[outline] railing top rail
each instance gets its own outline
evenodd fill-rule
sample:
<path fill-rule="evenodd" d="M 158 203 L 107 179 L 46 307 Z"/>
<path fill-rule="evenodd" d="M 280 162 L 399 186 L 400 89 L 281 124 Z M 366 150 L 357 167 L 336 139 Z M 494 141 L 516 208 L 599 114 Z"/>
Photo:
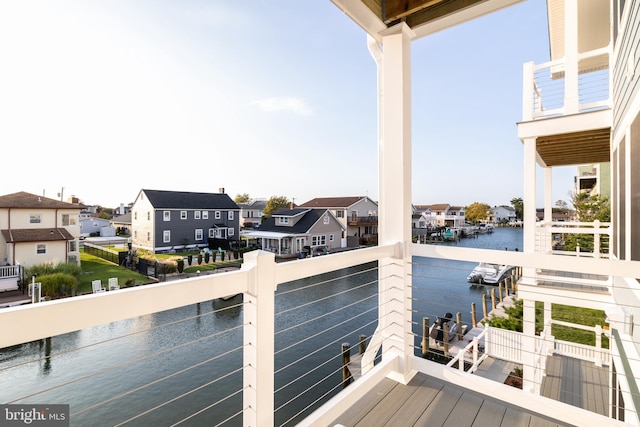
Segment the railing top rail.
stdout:
<path fill-rule="evenodd" d="M 60 299 L 34 304 L 5 308 L 0 311 L 0 324 L 17 326 L 5 328 L 0 336 L 0 348 L 88 328 L 99 325 L 136 317 L 245 292 L 248 284 L 248 270 L 235 271 L 129 288 L 114 291 Z"/>

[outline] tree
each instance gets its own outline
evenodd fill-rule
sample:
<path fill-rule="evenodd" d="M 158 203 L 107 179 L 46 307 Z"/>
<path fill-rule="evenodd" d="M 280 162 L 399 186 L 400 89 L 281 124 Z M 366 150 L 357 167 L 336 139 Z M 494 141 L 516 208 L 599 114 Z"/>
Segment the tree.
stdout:
<path fill-rule="evenodd" d="M 234 197 L 234 202 L 238 204 L 247 204 L 252 202 L 252 200 L 248 193 L 243 193 L 241 194 L 237 194 L 235 198 Z"/>
<path fill-rule="evenodd" d="M 592 195 L 587 193 L 579 192 L 572 195 L 572 202 L 578 218 L 579 222 L 592 222 L 598 220 L 602 222 L 609 222 L 611 218 L 609 199 L 596 194 Z M 579 247 L 581 252 L 593 252 L 594 248 L 594 238 L 592 234 L 573 234 L 566 237 L 564 243 L 564 251 L 574 251 Z M 608 236 L 602 236 L 600 242 L 600 253 L 607 253 L 609 248 Z"/>
<path fill-rule="evenodd" d="M 609 222 L 611 218 L 609 199 L 598 194 L 591 195 L 587 193 L 580 192 L 573 194 L 573 204 L 579 221 L 584 222 L 592 222 L 596 220 L 603 222 Z"/>
<path fill-rule="evenodd" d="M 558 209 L 562 212 L 566 212 L 568 208 L 568 205 L 566 201 L 559 199 L 561 200 L 557 200 L 555 204 Z"/>
<path fill-rule="evenodd" d="M 284 196 L 273 196 L 267 200 L 263 213 L 265 217 L 270 217 L 273 213 L 279 209 L 283 208 L 287 208 L 291 205 L 289 199 Z"/>
<path fill-rule="evenodd" d="M 522 198 L 512 198 L 510 202 L 513 207 L 514 207 L 517 221 L 518 220 L 522 220 L 523 218 L 523 202 Z"/>
<path fill-rule="evenodd" d="M 479 222 L 485 219 L 489 213 L 491 208 L 488 204 L 475 202 L 465 208 L 465 217 L 474 224 Z"/>

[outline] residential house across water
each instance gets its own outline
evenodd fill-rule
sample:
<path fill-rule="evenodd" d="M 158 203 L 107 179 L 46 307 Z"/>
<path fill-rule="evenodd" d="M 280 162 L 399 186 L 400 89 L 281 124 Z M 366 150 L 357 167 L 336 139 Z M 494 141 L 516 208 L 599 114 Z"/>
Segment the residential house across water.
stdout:
<path fill-rule="evenodd" d="M 136 198 L 132 210 L 132 234 L 131 241 L 133 248 L 147 250 L 151 252 L 166 252 L 174 250 L 191 249 L 208 247 L 215 249 L 220 247 L 226 249 L 239 243 L 240 235 L 239 230 L 240 208 L 222 189 L 219 193 L 201 193 L 142 189 Z"/>
<path fill-rule="evenodd" d="M 300 207 L 319 209 L 328 209 L 335 216 L 345 229 L 345 235 L 348 247 L 356 247 L 360 245 L 373 244 L 377 243 L 378 227 L 378 204 L 373 200 L 367 196 L 354 196 L 352 197 L 331 197 L 315 198 L 300 205 Z"/>

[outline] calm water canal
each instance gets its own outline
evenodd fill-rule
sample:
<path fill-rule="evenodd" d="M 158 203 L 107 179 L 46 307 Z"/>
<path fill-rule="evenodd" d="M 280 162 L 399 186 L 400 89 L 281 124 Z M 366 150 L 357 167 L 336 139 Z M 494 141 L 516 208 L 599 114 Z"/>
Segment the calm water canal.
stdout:
<path fill-rule="evenodd" d="M 0 403 L 60 403 L 71 404 L 71 426 L 171 426 L 213 426 L 228 420 L 225 425 L 242 426 L 242 298 L 237 297 L 228 301 L 216 300 L 119 322 L 0 350 Z M 345 341 L 356 345 L 359 334 L 371 335 L 375 327 L 377 300 L 376 265 L 365 265 L 330 274 L 280 285 L 276 297 L 276 364 L 275 387 L 276 425 L 293 425 L 310 411 L 340 390 L 340 344 Z M 470 322 L 470 302 L 480 303 L 481 295 L 491 288 L 469 286 L 465 278 L 476 264 L 461 262 L 416 258 L 413 267 L 415 321 L 419 324 L 423 316 L 434 318 L 448 311 L 463 313 L 463 321 Z M 492 233 L 450 244 L 489 249 L 522 248 L 522 229 L 498 228 Z M 224 402 L 213 404 L 222 397 L 230 395 Z M 413 330 L 420 334 L 420 325 Z"/>

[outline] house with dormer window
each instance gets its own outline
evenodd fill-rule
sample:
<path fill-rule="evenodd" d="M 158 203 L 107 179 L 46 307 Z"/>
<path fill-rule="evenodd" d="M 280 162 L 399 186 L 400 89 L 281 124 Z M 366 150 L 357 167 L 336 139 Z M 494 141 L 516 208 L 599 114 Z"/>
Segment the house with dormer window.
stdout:
<path fill-rule="evenodd" d="M 260 242 L 262 249 L 274 252 L 280 256 L 298 256 L 302 253 L 319 254 L 343 247 L 341 237 L 344 231 L 344 227 L 328 209 L 314 209 L 297 207 L 293 209 L 282 209 L 275 212 L 268 218 L 255 230 L 248 233 L 248 237 L 255 238 Z"/>
<path fill-rule="evenodd" d="M 239 230 L 240 208 L 223 190 L 219 193 L 202 193 L 142 189 L 139 193 L 131 210 L 132 247 L 157 253 L 168 252 L 174 250 L 194 249 L 208 247 L 214 249 L 221 248 L 226 249 L 239 244 L 240 235 Z"/>

